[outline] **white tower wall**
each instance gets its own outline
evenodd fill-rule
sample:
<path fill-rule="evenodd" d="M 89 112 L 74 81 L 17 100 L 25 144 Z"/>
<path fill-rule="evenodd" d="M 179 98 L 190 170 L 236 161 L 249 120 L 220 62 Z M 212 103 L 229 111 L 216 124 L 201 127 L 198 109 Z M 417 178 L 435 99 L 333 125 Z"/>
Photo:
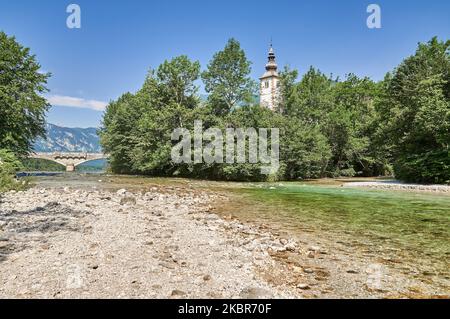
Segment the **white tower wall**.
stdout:
<path fill-rule="evenodd" d="M 261 106 L 268 108 L 275 111 L 279 104 L 281 96 L 280 91 L 281 93 L 280 87 L 281 85 L 279 76 L 277 70 L 277 65 L 275 59 L 275 54 L 271 45 L 269 52 L 268 58 L 268 62 L 266 65 L 266 71 L 260 79 L 260 102 Z"/>

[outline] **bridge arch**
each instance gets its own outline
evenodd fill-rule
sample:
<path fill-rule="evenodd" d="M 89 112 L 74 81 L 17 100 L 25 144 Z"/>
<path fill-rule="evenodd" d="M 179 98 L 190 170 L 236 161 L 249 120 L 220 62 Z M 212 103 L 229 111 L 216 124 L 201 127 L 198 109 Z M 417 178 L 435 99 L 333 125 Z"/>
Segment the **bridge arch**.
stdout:
<path fill-rule="evenodd" d="M 107 159 L 108 155 L 101 153 L 86 153 L 64 152 L 55 152 L 51 153 L 36 153 L 30 154 L 29 158 L 44 159 L 52 161 L 62 165 L 66 167 L 66 171 L 70 172 L 74 171 L 76 167 L 83 163 L 94 160 L 101 159 Z"/>
<path fill-rule="evenodd" d="M 85 160 L 81 162 L 80 162 L 75 165 L 76 167 L 89 162 L 97 160 L 106 160 L 109 158 L 106 156 L 103 157 L 92 159 Z"/>

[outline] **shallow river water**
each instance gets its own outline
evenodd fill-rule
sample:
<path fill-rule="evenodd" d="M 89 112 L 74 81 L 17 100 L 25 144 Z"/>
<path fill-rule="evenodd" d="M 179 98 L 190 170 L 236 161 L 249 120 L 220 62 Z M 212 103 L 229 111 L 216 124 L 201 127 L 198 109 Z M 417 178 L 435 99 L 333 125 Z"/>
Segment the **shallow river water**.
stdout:
<path fill-rule="evenodd" d="M 360 189 L 342 188 L 338 186 L 311 185 L 298 183 L 287 183 L 280 185 L 259 185 L 231 191 L 235 194 L 235 200 L 230 202 L 226 209 L 249 221 L 256 220 L 278 224 L 280 229 L 293 234 L 312 233 L 328 242 L 352 246 L 356 252 L 377 257 L 392 266 L 425 281 L 432 281 L 436 284 L 448 288 L 450 273 L 450 196 L 425 193 L 418 193 L 395 191 L 379 191 Z"/>

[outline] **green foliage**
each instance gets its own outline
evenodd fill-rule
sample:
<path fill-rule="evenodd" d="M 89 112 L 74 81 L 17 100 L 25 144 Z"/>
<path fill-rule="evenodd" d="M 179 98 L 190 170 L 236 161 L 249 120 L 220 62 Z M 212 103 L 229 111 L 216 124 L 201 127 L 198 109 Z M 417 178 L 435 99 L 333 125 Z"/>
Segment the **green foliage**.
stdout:
<path fill-rule="evenodd" d="M 378 85 L 366 77 L 361 79 L 350 73 L 343 82 L 329 77 L 311 67 L 299 83 L 294 83 L 296 73 L 287 69 L 282 73 L 283 101 L 282 110 L 285 115 L 302 123 L 302 127 L 308 128 L 304 134 L 313 134 L 317 144 L 314 148 L 322 157 L 320 174 L 312 174 L 316 177 L 335 176 L 371 175 L 379 173 L 385 165 L 377 161 L 377 154 L 370 143 L 372 134 L 372 127 L 375 114 L 374 101 L 379 94 Z M 305 167 L 300 171 L 306 171 Z"/>
<path fill-rule="evenodd" d="M 136 124 L 142 113 L 139 111 L 137 103 L 135 103 L 136 97 L 127 92 L 116 101 L 109 104 L 106 109 L 103 120 L 103 129 L 100 133 L 100 137 L 104 152 L 110 154 L 110 167 L 112 171 L 121 174 L 132 173 L 132 164 L 131 160 L 133 144 L 135 140 L 133 134 L 136 130 Z"/>
<path fill-rule="evenodd" d="M 446 184 L 450 184 L 450 152 L 445 150 L 439 150 L 437 151 L 433 151 L 417 154 L 405 155 L 397 159 L 394 167 L 396 176 L 401 177 L 404 181 L 411 182 L 427 183 Z"/>
<path fill-rule="evenodd" d="M 171 61 L 166 61 L 157 69 L 157 78 L 159 81 L 161 93 L 167 101 L 171 101 L 180 105 L 184 105 L 189 108 L 193 108 L 197 103 L 195 95 L 198 89 L 194 82 L 199 78 L 200 70 L 200 62 L 191 62 L 188 57 L 183 55 L 175 58 Z"/>
<path fill-rule="evenodd" d="M 50 74 L 43 74 L 39 72 L 40 67 L 34 55 L 30 55 L 30 50 L 17 43 L 13 37 L 9 37 L 4 33 L 0 31 L 0 148 L 5 148 L 13 151 L 14 153 L 22 155 L 27 154 L 31 149 L 32 143 L 35 138 L 39 136 L 44 136 L 45 113 L 48 109 L 48 104 L 41 94 L 47 91 L 45 85 Z"/>
<path fill-rule="evenodd" d="M 231 39 L 223 51 L 216 53 L 202 76 L 206 89 L 210 94 L 206 103 L 200 103 L 195 82 L 199 79 L 200 65 L 183 56 L 165 62 L 154 71 L 150 71 L 142 88 L 135 94 L 126 93 L 107 107 L 101 132 L 101 139 L 105 152 L 110 153 L 111 170 L 118 173 L 178 176 L 226 180 L 260 181 L 270 179 L 299 179 L 342 176 L 368 176 L 390 174 L 394 169 L 397 177 L 407 181 L 442 183 L 449 183 L 450 100 L 449 83 L 450 75 L 448 51 L 449 43 L 442 43 L 434 39 L 427 44 L 420 44 L 416 55 L 407 59 L 392 73 L 379 83 L 349 73 L 342 81 L 326 75 L 311 67 L 297 83 L 298 71 L 285 68 L 281 73 L 281 102 L 277 113 L 251 103 L 254 84 L 249 77 L 250 64 L 236 39 Z M 176 164 L 171 161 L 171 151 L 174 144 L 171 140 L 171 133 L 176 128 L 184 128 L 193 133 L 195 120 L 203 121 L 203 129 L 218 128 L 224 133 L 227 128 L 280 128 L 280 169 L 275 177 L 262 175 L 260 170 L 261 164 Z"/>
<path fill-rule="evenodd" d="M 283 167 L 282 179 L 305 179 L 318 178 L 324 176 L 324 171 L 331 156 L 331 149 L 326 138 L 321 132 L 319 127 L 315 126 L 299 121 L 295 118 L 285 118 L 283 122 L 284 126 L 281 142 L 281 152 Z"/>
<path fill-rule="evenodd" d="M 311 67 L 308 71 L 298 83 L 292 85 L 291 90 L 285 93 L 286 97 L 285 115 L 296 117 L 310 124 L 320 124 L 324 119 L 329 111 L 331 111 L 333 107 L 333 94 L 332 90 L 334 81 L 319 71 Z"/>
<path fill-rule="evenodd" d="M 199 78 L 200 66 L 198 62 L 192 62 L 184 55 L 165 62 L 155 71 L 151 69 L 141 90 L 135 94 L 126 93 L 116 101 L 109 104 L 106 111 L 100 136 L 104 151 L 110 154 L 110 170 L 119 173 L 131 173 L 164 175 L 171 174 L 175 169 L 171 163 L 171 150 L 172 146 L 171 137 L 172 130 L 177 127 L 186 127 L 186 125 L 194 125 L 189 116 L 199 104 L 199 100 L 196 95 L 197 87 L 194 82 Z"/>
<path fill-rule="evenodd" d="M 30 50 L 22 46 L 12 37 L 8 37 L 4 32 L 0 32 L 0 192 L 15 189 L 20 189 L 24 187 L 24 182 L 20 183 L 14 179 L 15 173 L 23 167 L 17 156 L 23 156 L 30 152 L 34 139 L 39 136 L 44 136 L 45 130 L 45 113 L 49 106 L 41 94 L 47 91 L 45 85 L 50 74 L 43 74 L 39 72 L 40 66 L 36 60 L 35 56 L 30 54 Z"/>
<path fill-rule="evenodd" d="M 22 168 L 21 162 L 17 158 L 11 151 L 4 149 L 0 149 L 0 192 L 3 192 L 11 190 L 16 190 L 21 189 L 24 185 L 15 180 L 14 176 L 16 172 Z"/>
<path fill-rule="evenodd" d="M 298 70 L 291 70 L 289 66 L 285 66 L 283 70 L 279 73 L 281 86 L 281 98 L 279 102 L 278 109 L 277 111 L 286 115 L 290 115 L 296 112 L 291 109 L 296 103 L 292 100 L 297 97 L 296 93 L 297 93 L 294 89 L 295 85 L 298 75 Z"/>
<path fill-rule="evenodd" d="M 245 53 L 241 48 L 239 42 L 234 39 L 230 39 L 225 47 L 223 51 L 216 53 L 209 64 L 207 70 L 201 74 L 205 85 L 206 92 L 210 93 L 209 100 L 211 105 L 214 105 L 214 109 L 217 114 L 226 114 L 241 102 L 251 103 L 256 87 L 255 82 L 250 78 L 251 64 L 247 59 Z"/>
<path fill-rule="evenodd" d="M 370 129 L 375 113 L 374 104 L 373 104 L 379 93 L 376 84 L 368 78 L 359 78 L 351 73 L 344 81 L 336 83 L 333 88 L 333 110 L 329 111 L 327 120 L 324 121 L 325 131 L 332 149 L 333 155 L 329 171 L 336 176 L 372 175 L 377 172 L 375 166 L 380 164 L 376 162 L 376 150 L 370 143 L 372 133 Z"/>
<path fill-rule="evenodd" d="M 41 159 L 26 158 L 21 161 L 23 168 L 24 171 L 44 171 L 53 172 L 64 171 L 66 170 L 64 166 L 55 162 L 49 160 Z"/>
<path fill-rule="evenodd" d="M 404 61 L 385 81 L 386 92 L 378 104 L 378 111 L 382 114 L 379 132 L 385 144 L 390 145 L 390 150 L 393 160 L 395 173 L 398 178 L 405 180 L 426 183 L 450 183 L 449 157 L 450 125 L 450 41 L 443 43 L 434 38 L 426 44 L 420 44 L 415 54 Z"/>
<path fill-rule="evenodd" d="M 255 128 L 256 130 L 260 128 L 279 128 L 283 123 L 284 118 L 267 109 L 262 108 L 258 105 L 245 105 L 228 114 L 224 119 L 221 128 L 223 132 L 227 128 Z M 216 169 L 219 173 L 218 179 L 221 179 L 239 181 L 265 181 L 269 177 L 261 173 L 261 163 L 245 163 L 241 164 L 236 162 L 235 164 L 224 164 L 217 165 Z M 246 143 L 246 155 L 249 151 L 249 143 Z M 283 139 L 283 132 L 280 132 L 280 143 Z"/>

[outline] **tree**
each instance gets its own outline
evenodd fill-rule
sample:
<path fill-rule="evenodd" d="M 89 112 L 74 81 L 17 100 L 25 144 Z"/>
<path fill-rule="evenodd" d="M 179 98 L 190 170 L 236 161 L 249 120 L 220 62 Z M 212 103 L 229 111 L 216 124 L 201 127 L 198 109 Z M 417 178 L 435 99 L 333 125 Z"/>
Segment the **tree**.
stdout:
<path fill-rule="evenodd" d="M 344 81 L 340 81 L 324 74 L 315 68 L 311 67 L 299 82 L 295 83 L 296 74 L 295 70 L 285 69 L 281 74 L 283 102 L 282 109 L 284 114 L 288 117 L 295 118 L 303 127 L 307 128 L 307 132 L 319 132 L 321 136 L 316 136 L 318 145 L 327 144 L 331 152 L 331 156 L 324 155 L 323 170 L 321 175 L 325 176 L 356 175 L 370 175 L 378 164 L 375 159 L 376 152 L 371 151 L 369 145 L 372 132 L 370 129 L 375 112 L 373 104 L 375 99 L 378 95 L 378 86 L 368 78 L 361 79 L 352 74 L 348 75 Z M 321 141 L 325 135 L 326 142 Z M 297 139 L 299 144 L 304 143 Z"/>
<path fill-rule="evenodd" d="M 200 75 L 200 65 L 198 61 L 192 62 L 185 56 L 180 56 L 165 62 L 159 66 L 154 77 L 148 79 L 143 88 L 136 96 L 136 103 L 140 104 L 144 110 L 136 124 L 136 132 L 134 136 L 136 141 L 132 156 L 133 170 L 137 172 L 147 174 L 170 175 L 176 168 L 171 161 L 171 149 L 172 145 L 171 136 L 172 131 L 177 128 L 188 128 L 194 123 L 189 116 L 199 104 L 199 99 L 197 95 L 198 88 L 195 84 Z"/>
<path fill-rule="evenodd" d="M 300 82 L 294 84 L 290 84 L 287 88 L 283 89 L 283 91 L 290 87 L 290 91 L 286 92 L 285 111 L 285 115 L 295 117 L 308 124 L 319 125 L 323 123 L 326 118 L 328 113 L 333 109 L 333 88 L 336 81 L 332 80 L 332 78 L 325 75 L 321 72 L 312 67 L 306 73 L 302 78 Z M 291 78 L 296 74 L 291 74 Z"/>
<path fill-rule="evenodd" d="M 331 165 L 328 169 L 331 175 L 345 176 L 362 175 L 370 175 L 374 172 L 375 159 L 373 158 L 374 152 L 370 148 L 371 133 L 370 128 L 375 114 L 374 101 L 378 94 L 377 85 L 368 78 L 359 78 L 353 74 L 349 74 L 344 81 L 335 83 L 333 87 L 333 109 L 328 112 L 327 117 L 323 124 L 324 132 L 328 138 L 333 154 Z"/>
<path fill-rule="evenodd" d="M 161 87 L 161 88 L 168 101 L 172 101 L 190 108 L 195 107 L 195 96 L 199 88 L 193 83 L 199 78 L 200 72 L 200 64 L 198 61 L 192 62 L 184 55 L 172 59 L 171 61 L 164 61 L 164 63 L 160 65 L 157 71 L 157 78 Z"/>
<path fill-rule="evenodd" d="M 205 84 L 205 90 L 210 93 L 209 102 L 214 105 L 215 109 L 218 114 L 226 114 L 241 102 L 251 102 L 255 89 L 255 82 L 250 78 L 251 64 L 247 59 L 244 51 L 242 50 L 238 41 L 232 38 L 228 42 L 223 51 L 217 52 L 208 65 L 207 70 L 202 73 L 202 78 Z"/>
<path fill-rule="evenodd" d="M 305 179 L 318 178 L 322 177 L 332 154 L 327 138 L 322 133 L 319 126 L 308 124 L 292 117 L 285 117 L 282 130 L 281 149 L 281 160 L 283 172 L 283 179 L 291 180 L 294 179 Z"/>
<path fill-rule="evenodd" d="M 198 105 L 199 100 L 196 94 L 198 88 L 194 82 L 199 78 L 200 62 L 192 62 L 185 56 L 181 56 L 164 62 L 155 70 L 150 70 L 142 88 L 135 94 L 127 93 L 117 100 L 109 104 L 104 116 L 103 126 L 100 133 L 101 141 L 105 151 L 110 154 L 110 166 L 113 171 L 119 173 L 131 173 L 169 175 L 176 169 L 171 162 L 171 133 L 173 129 L 180 127 L 188 127 L 193 124 L 190 115 Z"/>
<path fill-rule="evenodd" d="M 110 169 L 114 172 L 123 174 L 132 173 L 132 164 L 131 157 L 133 153 L 133 149 L 134 139 L 133 135 L 135 131 L 138 118 L 142 115 L 141 111 L 137 109 L 135 102 L 135 96 L 130 93 L 125 93 L 116 101 L 111 102 L 107 107 L 103 119 L 102 127 L 99 132 L 101 144 L 104 152 L 110 155 L 109 161 Z"/>
<path fill-rule="evenodd" d="M 44 74 L 39 72 L 40 66 L 34 55 L 30 55 L 30 50 L 17 43 L 14 37 L 8 37 L 4 32 L 0 32 L 0 148 L 8 149 L 19 155 L 25 155 L 32 150 L 32 144 L 35 139 L 40 136 L 44 137 L 45 133 L 45 114 L 50 106 L 41 94 L 47 92 L 47 88 L 45 86 L 50 75 L 49 73 Z"/>
<path fill-rule="evenodd" d="M 450 131 L 450 41 L 442 42 L 435 37 L 427 43 L 420 43 L 415 54 L 407 59 L 396 69 L 386 85 L 386 93 L 384 98 L 378 105 L 378 111 L 383 114 L 382 130 L 385 141 L 391 145 L 395 173 L 398 178 L 406 181 L 432 183 L 450 183 L 450 151 L 449 147 Z"/>
<path fill-rule="evenodd" d="M 292 114 L 293 112 L 292 108 L 294 104 L 296 91 L 294 89 L 297 77 L 298 77 L 298 70 L 292 70 L 286 65 L 280 73 L 281 91 L 281 97 L 280 102 L 278 106 L 278 111 L 285 115 Z"/>
<path fill-rule="evenodd" d="M 384 80 L 376 83 L 368 78 L 360 78 L 352 74 L 347 75 L 343 81 L 326 75 L 311 66 L 300 81 L 296 82 L 298 71 L 286 68 L 281 73 L 282 102 L 279 113 L 256 105 L 243 103 L 251 94 L 252 82 L 249 78 L 250 65 L 236 40 L 231 39 L 223 51 L 216 54 L 202 76 L 210 95 L 206 104 L 199 103 L 196 86 L 200 65 L 183 56 L 165 62 L 155 71 L 150 71 L 142 88 L 135 94 L 126 94 L 108 106 L 101 137 L 105 150 L 111 154 L 111 167 L 115 172 L 160 175 L 169 175 L 228 180 L 296 179 L 358 175 L 370 176 L 389 173 L 393 164 L 396 176 L 405 181 L 450 183 L 450 84 L 449 40 L 446 44 L 435 39 L 426 44 L 420 44 L 415 55 L 407 59 L 393 72 L 387 74 Z M 192 133 L 194 120 L 201 120 L 204 128 L 219 128 L 223 131 L 228 128 L 280 128 L 280 169 L 276 177 L 261 174 L 260 163 L 230 163 L 224 164 L 172 163 L 171 158 L 171 134 L 173 129 L 183 127 Z"/>

